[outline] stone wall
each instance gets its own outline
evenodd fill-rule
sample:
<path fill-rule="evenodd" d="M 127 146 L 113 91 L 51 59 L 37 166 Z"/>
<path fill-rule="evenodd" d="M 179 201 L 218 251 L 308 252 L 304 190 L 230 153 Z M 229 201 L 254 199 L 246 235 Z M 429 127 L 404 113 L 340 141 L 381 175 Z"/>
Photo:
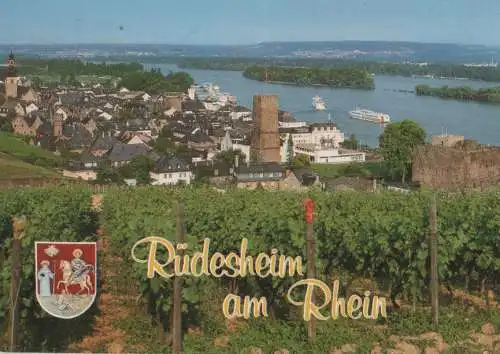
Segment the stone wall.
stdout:
<path fill-rule="evenodd" d="M 438 136 L 432 136 L 431 141 L 432 141 L 432 145 L 437 145 L 449 147 L 453 147 L 454 146 L 458 143 L 462 142 L 465 140 L 465 136 L 455 135 L 442 135 Z"/>
<path fill-rule="evenodd" d="M 452 147 L 427 145 L 419 147 L 415 150 L 413 159 L 412 176 L 413 181 L 430 188 L 445 189 L 476 188 L 500 183 L 500 147 L 490 147 L 478 145 L 472 142 L 466 142 Z"/>

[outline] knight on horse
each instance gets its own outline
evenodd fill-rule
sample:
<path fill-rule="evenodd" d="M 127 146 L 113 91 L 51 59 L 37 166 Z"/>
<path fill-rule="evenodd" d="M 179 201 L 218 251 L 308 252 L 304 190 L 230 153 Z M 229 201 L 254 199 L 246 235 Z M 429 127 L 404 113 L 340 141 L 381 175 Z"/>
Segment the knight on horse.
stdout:
<path fill-rule="evenodd" d="M 71 262 L 72 274 L 72 280 L 75 282 L 80 282 L 86 279 L 89 272 L 93 271 L 93 266 L 86 263 L 81 257 L 83 255 L 83 251 L 80 249 L 75 249 L 72 254 L 74 258 Z"/>

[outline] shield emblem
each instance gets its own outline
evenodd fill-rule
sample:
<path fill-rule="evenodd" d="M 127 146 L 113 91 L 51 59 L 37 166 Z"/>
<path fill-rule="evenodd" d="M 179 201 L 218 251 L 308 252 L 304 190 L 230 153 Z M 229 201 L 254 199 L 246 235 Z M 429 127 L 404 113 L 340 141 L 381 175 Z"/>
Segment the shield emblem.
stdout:
<path fill-rule="evenodd" d="M 63 319 L 70 319 L 80 316 L 90 308 L 95 300 L 97 279 L 96 275 L 97 255 L 97 246 L 95 242 L 35 242 L 35 265 L 36 287 L 36 297 L 41 307 L 52 316 Z"/>

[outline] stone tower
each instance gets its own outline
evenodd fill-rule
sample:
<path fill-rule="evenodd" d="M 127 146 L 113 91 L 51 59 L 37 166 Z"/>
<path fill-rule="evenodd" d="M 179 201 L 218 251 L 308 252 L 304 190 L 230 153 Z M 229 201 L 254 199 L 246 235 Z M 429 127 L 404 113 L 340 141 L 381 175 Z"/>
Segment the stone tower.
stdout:
<path fill-rule="evenodd" d="M 53 112 L 54 108 L 50 106 L 49 110 L 50 116 L 51 114 L 53 129 L 53 133 L 52 133 L 54 137 L 58 137 L 62 136 L 63 130 L 63 117 L 62 115 L 57 113 L 55 115 Z"/>
<path fill-rule="evenodd" d="M 18 95 L 18 85 L 19 79 L 17 75 L 16 65 L 14 56 L 11 52 L 8 58 L 7 63 L 7 67 L 4 81 L 5 89 L 5 95 L 6 99 L 16 99 Z"/>
<path fill-rule="evenodd" d="M 278 97 L 274 95 L 257 95 L 253 97 L 253 113 L 255 124 L 255 129 L 252 136 L 251 147 L 251 151 L 250 153 L 252 161 L 261 162 L 281 162 L 280 151 L 280 141 L 278 129 Z"/>

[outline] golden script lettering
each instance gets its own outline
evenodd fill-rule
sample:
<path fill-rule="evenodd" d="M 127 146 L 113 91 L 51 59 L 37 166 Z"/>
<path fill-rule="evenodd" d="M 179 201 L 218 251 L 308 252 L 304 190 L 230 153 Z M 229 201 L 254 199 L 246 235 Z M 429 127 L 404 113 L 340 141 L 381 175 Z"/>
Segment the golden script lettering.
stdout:
<path fill-rule="evenodd" d="M 177 255 L 175 250 L 186 250 L 189 246 L 185 243 L 174 245 L 166 239 L 155 236 L 150 236 L 142 239 L 135 243 L 131 251 L 132 257 L 136 263 L 147 263 L 147 278 L 154 278 L 155 274 L 167 279 L 177 276 L 187 276 L 200 277 L 204 275 L 219 278 L 224 276 L 230 278 L 243 277 L 251 275 L 263 278 L 270 276 L 282 278 L 298 275 L 303 276 L 302 258 L 279 255 L 277 249 L 271 249 L 271 255 L 260 253 L 255 257 L 246 255 L 249 241 L 244 237 L 241 242 L 239 254 L 231 251 L 227 256 L 217 251 L 209 258 L 210 239 L 204 239 L 202 252 L 197 251 L 192 255 Z M 332 290 L 323 282 L 317 279 L 306 279 L 295 282 L 287 292 L 286 299 L 295 306 L 303 306 L 303 320 L 310 321 L 312 317 L 321 320 L 336 319 L 340 316 L 353 319 L 377 319 L 379 315 L 387 318 L 385 297 L 371 296 L 370 291 L 366 291 L 363 298 L 358 295 L 350 296 L 347 300 L 339 296 L 339 280 L 334 280 Z M 262 297 L 258 299 L 247 296 L 243 297 L 243 309 L 241 305 L 242 301 L 240 295 L 228 294 L 224 300 L 223 305 L 223 313 L 226 318 L 243 318 L 248 319 L 253 313 L 253 317 L 267 316 L 267 300 Z M 299 287 L 305 287 L 305 293 L 303 301 L 297 301 L 292 296 L 292 292 Z M 141 245 L 149 246 L 149 252 L 145 259 L 138 258 L 136 254 L 137 248 Z M 163 263 L 156 257 L 159 250 L 166 251 L 166 259 Z M 312 302 L 312 292 L 323 295 L 315 298 L 323 299 L 322 305 L 318 305 L 318 301 Z M 328 316 L 321 312 L 330 304 L 330 312 Z"/>
<path fill-rule="evenodd" d="M 136 242 L 131 251 L 133 260 L 139 263 L 147 263 L 147 274 L 148 278 L 153 278 L 155 274 L 165 278 L 188 275 L 199 277 L 203 275 L 212 276 L 219 278 L 223 276 L 232 278 L 241 277 L 252 275 L 264 278 L 270 275 L 276 277 L 284 278 L 285 276 L 303 275 L 302 260 L 300 256 L 294 258 L 289 256 L 279 255 L 277 249 L 272 249 L 271 256 L 264 253 L 258 254 L 254 262 L 254 257 L 246 255 L 248 244 L 247 238 L 242 239 L 239 255 L 233 252 L 225 256 L 217 251 L 209 258 L 210 239 L 205 238 L 202 252 L 195 252 L 192 257 L 185 255 L 182 257 L 176 254 L 176 247 L 169 241 L 160 237 L 150 236 Z M 135 253 L 138 245 L 149 244 L 149 256 L 145 259 L 138 259 Z M 162 246 L 166 250 L 168 255 L 166 261 L 162 264 L 157 258 L 158 246 Z M 173 273 L 170 273 L 164 268 L 173 263 Z M 181 244 L 183 249 L 185 244 Z M 222 269 L 225 267 L 229 269 Z"/>

